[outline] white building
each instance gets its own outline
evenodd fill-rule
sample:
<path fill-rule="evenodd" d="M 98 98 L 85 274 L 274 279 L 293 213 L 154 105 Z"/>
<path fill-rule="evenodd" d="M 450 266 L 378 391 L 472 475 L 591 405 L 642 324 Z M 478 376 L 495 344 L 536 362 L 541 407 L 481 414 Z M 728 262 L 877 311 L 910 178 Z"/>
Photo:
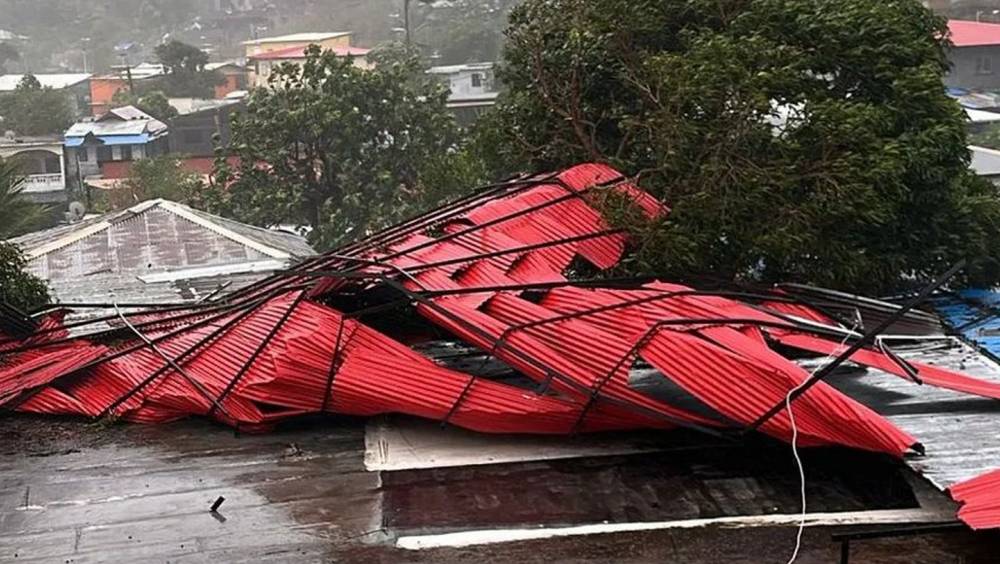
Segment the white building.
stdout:
<path fill-rule="evenodd" d="M 66 202 L 66 173 L 64 165 L 64 153 L 62 139 L 55 137 L 23 137 L 5 136 L 0 139 L 0 158 L 13 160 L 19 164 L 22 172 L 26 177 L 23 193 L 31 200 L 42 203 Z"/>
<path fill-rule="evenodd" d="M 498 94 L 496 87 L 492 62 L 482 62 L 457 65 L 440 66 L 429 68 L 428 73 L 438 77 L 449 86 L 450 92 L 448 107 L 454 114 L 459 122 L 465 124 L 471 123 L 484 111 L 495 104 Z"/>

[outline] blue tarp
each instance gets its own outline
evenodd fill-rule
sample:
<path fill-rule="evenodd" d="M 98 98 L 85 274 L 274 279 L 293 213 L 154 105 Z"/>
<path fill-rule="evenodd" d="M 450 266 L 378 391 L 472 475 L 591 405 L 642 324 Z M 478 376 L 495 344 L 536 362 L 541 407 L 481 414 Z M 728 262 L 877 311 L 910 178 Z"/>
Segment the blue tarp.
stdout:
<path fill-rule="evenodd" d="M 939 315 L 954 329 L 959 332 L 968 340 L 976 344 L 995 356 L 1000 357 L 1000 291 L 981 289 L 968 289 L 957 292 L 955 296 L 938 297 L 933 301 L 933 305 Z"/>
<path fill-rule="evenodd" d="M 137 144 L 141 145 L 149 142 L 150 138 L 148 134 L 140 134 L 136 135 L 122 135 L 94 136 L 94 139 L 98 141 L 103 145 L 133 145 Z M 79 137 L 66 137 L 64 144 L 67 147 L 79 147 L 84 143 L 85 137 L 81 136 Z"/>

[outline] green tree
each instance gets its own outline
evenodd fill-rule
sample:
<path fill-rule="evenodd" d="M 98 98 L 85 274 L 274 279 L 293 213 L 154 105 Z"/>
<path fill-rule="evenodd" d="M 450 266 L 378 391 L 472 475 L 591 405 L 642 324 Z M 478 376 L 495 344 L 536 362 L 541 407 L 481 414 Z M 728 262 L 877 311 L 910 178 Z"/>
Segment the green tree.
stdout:
<path fill-rule="evenodd" d="M 166 75 L 153 81 L 154 85 L 150 90 L 161 90 L 166 96 L 181 97 L 212 98 L 214 94 L 214 87 L 222 82 L 222 77 L 217 73 L 205 70 L 205 66 L 208 62 L 208 55 L 203 51 L 195 47 L 176 40 L 172 40 L 156 47 L 154 51 L 158 61 L 166 68 Z"/>
<path fill-rule="evenodd" d="M 445 106 L 447 90 L 425 74 L 414 54 L 397 49 L 371 55 L 374 69 L 360 69 L 349 59 L 312 47 L 303 66 L 286 64 L 273 74 L 269 87 L 252 91 L 246 113 L 234 119 L 231 149 L 239 164 L 232 168 L 220 157 L 213 185 L 203 204 L 213 210 L 261 226 L 290 223 L 313 227 L 312 238 L 321 247 L 328 247 L 390 222 L 439 195 L 439 191 L 427 188 L 425 175 L 432 162 L 438 171 L 452 165 L 438 161 L 453 153 L 458 139 L 457 127 Z"/>
<path fill-rule="evenodd" d="M 194 73 L 202 71 L 208 62 L 208 55 L 200 49 L 176 40 L 172 40 L 155 47 L 154 52 L 159 62 L 165 66 L 168 73 Z"/>
<path fill-rule="evenodd" d="M 137 94 L 124 90 L 120 90 L 114 96 L 112 101 L 117 106 L 132 105 L 155 118 L 162 121 L 166 121 L 178 115 L 178 111 L 174 107 L 170 105 L 168 97 L 160 90 L 149 91 L 143 94 Z"/>
<path fill-rule="evenodd" d="M 179 157 L 168 154 L 134 161 L 128 177 L 109 193 L 108 206 L 113 210 L 124 209 L 146 200 L 159 198 L 184 203 L 196 198 L 204 187 L 201 176 L 182 167 Z"/>
<path fill-rule="evenodd" d="M 639 246 L 627 266 L 634 271 L 708 275 L 765 282 L 792 280 L 871 292 L 890 291 L 966 257 L 973 282 L 995 282 L 998 277 L 1000 210 L 996 189 L 969 172 L 963 113 L 945 94 L 941 76 L 947 71 L 946 22 L 911 0 L 839 0 L 833 3 L 807 0 L 529 0 L 512 12 L 502 80 L 509 89 L 494 114 L 479 124 L 496 172 L 557 168 L 581 161 L 602 161 L 639 176 L 641 183 L 673 208 L 668 220 L 633 226 Z"/>
<path fill-rule="evenodd" d="M 0 240 L 8 239 L 46 226 L 50 221 L 51 211 L 45 206 L 34 203 L 24 197 L 25 179 L 16 160 L 0 158 Z"/>
<path fill-rule="evenodd" d="M 27 262 L 21 250 L 16 244 L 0 241 L 0 299 L 13 306 L 23 311 L 30 311 L 49 302 L 48 287 L 44 281 L 26 272 L 25 269 Z"/>
<path fill-rule="evenodd" d="M 24 76 L 14 91 L 0 97 L 0 129 L 12 131 L 20 135 L 49 135 L 63 133 L 74 121 L 65 93 L 46 87 L 42 87 L 37 78 L 30 74 Z"/>
<path fill-rule="evenodd" d="M 23 196 L 24 178 L 14 161 L 0 159 L 0 299 L 22 310 L 29 310 L 48 302 L 47 286 L 42 280 L 25 272 L 26 260 L 17 245 L 3 240 L 23 234 L 44 225 L 48 215 L 46 208 L 26 200 Z"/>

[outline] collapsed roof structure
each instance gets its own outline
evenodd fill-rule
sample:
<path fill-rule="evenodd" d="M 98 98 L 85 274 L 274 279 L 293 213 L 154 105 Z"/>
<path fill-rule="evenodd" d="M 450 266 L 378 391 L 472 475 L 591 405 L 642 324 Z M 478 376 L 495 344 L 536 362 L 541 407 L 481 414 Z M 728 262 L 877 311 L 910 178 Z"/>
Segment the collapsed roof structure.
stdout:
<path fill-rule="evenodd" d="M 62 309 L 40 318 L 33 333 L 0 335 L 0 408 L 24 412 L 86 415 L 155 424 L 198 414 L 244 430 L 260 430 L 286 418 L 319 412 L 366 416 L 384 413 L 409 414 L 487 433 L 568 434 L 611 430 L 687 428 L 736 441 L 754 431 L 803 446 L 839 445 L 902 458 L 926 452 L 922 440 L 862 400 L 822 380 L 844 360 L 892 375 L 900 385 L 932 387 L 991 400 L 1000 399 L 1000 381 L 968 376 L 953 369 L 905 358 L 889 347 L 890 337 L 914 340 L 942 331 L 937 317 L 890 304 L 794 285 L 759 291 L 701 289 L 655 280 L 571 280 L 571 271 L 613 268 L 626 253 L 627 233 L 606 223 L 597 203 L 612 194 L 623 196 L 648 218 L 662 217 L 669 210 L 607 166 L 586 164 L 555 174 L 520 179 L 493 186 L 214 300 L 131 309 L 127 303 L 87 304 L 108 311 L 89 320 L 64 324 Z M 995 477 L 983 477 L 989 483 L 944 483 L 965 506 L 961 515 L 973 528 L 1000 527 Z M 802 359 L 837 358 L 808 370 Z"/>

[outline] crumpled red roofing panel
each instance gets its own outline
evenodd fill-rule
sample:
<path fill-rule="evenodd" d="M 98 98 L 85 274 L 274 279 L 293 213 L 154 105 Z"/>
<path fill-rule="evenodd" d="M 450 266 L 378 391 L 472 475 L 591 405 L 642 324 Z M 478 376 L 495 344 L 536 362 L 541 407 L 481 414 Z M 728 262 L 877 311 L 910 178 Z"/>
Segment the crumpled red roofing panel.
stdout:
<path fill-rule="evenodd" d="M 1000 528 L 1000 470 L 996 470 L 955 485 L 949 488 L 949 492 L 954 500 L 960 503 L 961 507 L 958 514 L 959 519 L 974 529 L 991 529 Z"/>
<path fill-rule="evenodd" d="M 553 175 L 520 179 L 487 189 L 319 257 L 218 300 L 183 311 L 144 310 L 127 316 L 143 338 L 119 320 L 112 329 L 73 339 L 55 326 L 22 343 L 0 338 L 0 407 L 43 413 L 70 413 L 154 423 L 198 414 L 246 429 L 261 429 L 288 417 L 324 412 L 359 415 L 402 412 L 484 432 L 562 434 L 613 429 L 690 427 L 709 433 L 732 433 L 748 426 L 810 375 L 770 346 L 774 341 L 826 355 L 840 350 L 834 335 L 846 334 L 844 325 L 777 290 L 761 299 L 656 282 L 616 289 L 587 287 L 567 280 L 568 269 L 579 260 L 603 270 L 619 263 L 629 243 L 624 231 L 606 223 L 597 204 L 612 194 L 629 199 L 649 218 L 662 217 L 669 210 L 607 166 L 588 164 Z M 832 387 L 819 382 L 794 403 L 802 445 L 843 445 L 901 456 L 917 442 L 882 417 Z M 452 368 L 445 357 L 423 352 L 417 345 L 443 340 L 479 351 L 472 358 L 496 359 L 522 379 L 515 383 Z M 996 398 L 993 385 L 933 367 L 916 367 L 928 383 Z M 870 347 L 855 355 L 855 361 L 898 373 L 898 364 L 882 351 Z M 791 438 L 789 414 L 782 410 L 759 429 L 781 441 Z M 654 396 L 635 385 L 634 371 L 651 373 L 675 395 Z"/>

